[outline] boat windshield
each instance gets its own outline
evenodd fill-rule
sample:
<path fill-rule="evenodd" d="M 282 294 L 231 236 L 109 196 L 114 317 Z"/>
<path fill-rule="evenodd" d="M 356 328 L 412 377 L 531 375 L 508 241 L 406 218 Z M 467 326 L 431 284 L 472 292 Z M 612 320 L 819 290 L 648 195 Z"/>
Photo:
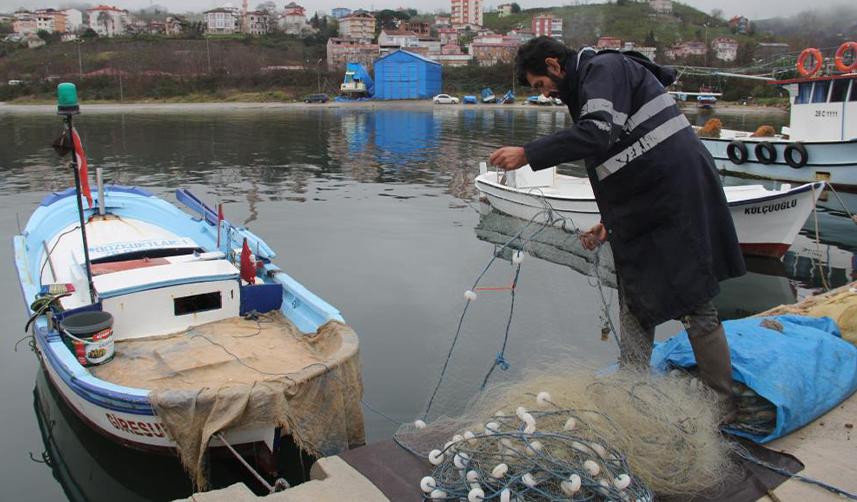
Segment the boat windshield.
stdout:
<path fill-rule="evenodd" d="M 833 81 L 833 85 L 831 93 L 830 102 L 841 102 L 845 101 L 848 89 L 849 83 L 849 79 L 839 79 Z"/>
<path fill-rule="evenodd" d="M 162 258 L 200 253 L 204 252 L 203 248 L 182 247 L 180 248 L 153 248 L 111 255 L 92 259 L 91 264 L 99 264 L 119 262 L 123 261 L 147 259 Z"/>
<path fill-rule="evenodd" d="M 799 84 L 798 94 L 795 101 L 795 104 L 804 104 L 810 102 L 810 98 L 812 94 L 812 82 L 805 82 Z"/>
<path fill-rule="evenodd" d="M 815 83 L 812 95 L 812 103 L 823 103 L 827 101 L 827 97 L 828 91 L 830 85 L 830 81 L 817 81 Z"/>

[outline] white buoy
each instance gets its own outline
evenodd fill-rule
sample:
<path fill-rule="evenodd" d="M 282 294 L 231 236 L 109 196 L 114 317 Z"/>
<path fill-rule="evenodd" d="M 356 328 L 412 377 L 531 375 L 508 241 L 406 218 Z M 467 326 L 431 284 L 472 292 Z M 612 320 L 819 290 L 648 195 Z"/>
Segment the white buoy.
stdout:
<path fill-rule="evenodd" d="M 570 431 L 576 428 L 576 422 L 575 418 L 571 417 L 565 423 L 563 427 L 564 431 Z"/>
<path fill-rule="evenodd" d="M 584 470 L 592 476 L 597 476 L 601 470 L 599 464 L 592 460 L 586 460 L 583 465 Z"/>
<path fill-rule="evenodd" d="M 494 416 L 500 418 L 507 416 L 503 410 L 499 410 L 495 412 Z"/>
<path fill-rule="evenodd" d="M 527 410 L 524 406 L 520 406 L 516 408 L 516 415 L 519 419 L 523 420 L 522 415 L 527 414 Z"/>
<path fill-rule="evenodd" d="M 500 479 L 504 477 L 507 473 L 509 469 L 508 465 L 504 463 L 500 463 L 492 469 L 491 476 L 496 479 Z"/>
<path fill-rule="evenodd" d="M 464 297 L 469 301 L 476 301 L 477 297 L 477 293 L 471 290 L 466 290 L 464 294 Z"/>
<path fill-rule="evenodd" d="M 465 469 L 469 463 L 469 456 L 465 453 L 457 453 L 453 458 L 453 463 L 456 468 L 461 469 Z"/>
<path fill-rule="evenodd" d="M 500 424 L 496 422 L 490 422 L 485 425 L 485 433 L 489 435 L 498 433 L 500 430 Z"/>
<path fill-rule="evenodd" d="M 420 486 L 421 490 L 425 493 L 431 493 L 436 487 L 436 481 L 432 476 L 427 476 L 422 478 L 420 482 Z"/>
<path fill-rule="evenodd" d="M 511 492 L 508 488 L 504 488 L 500 493 L 500 502 L 511 502 Z"/>
<path fill-rule="evenodd" d="M 523 431 L 524 433 L 528 434 L 532 434 L 535 432 L 536 428 L 534 423 L 531 423 L 526 425 Z"/>
<path fill-rule="evenodd" d="M 463 438 L 470 444 L 472 445 L 474 443 L 473 438 L 474 440 L 475 435 L 473 432 L 469 431 L 465 431 L 463 434 Z"/>
<path fill-rule="evenodd" d="M 597 453 L 602 459 L 606 459 L 607 454 L 606 450 L 603 446 L 598 443 L 592 442 L 590 445 L 591 449 Z"/>
<path fill-rule="evenodd" d="M 500 439 L 501 444 L 505 447 L 508 448 L 512 448 L 513 446 L 512 440 L 506 437 L 504 437 Z"/>
<path fill-rule="evenodd" d="M 423 429 L 427 426 L 426 422 L 420 419 L 418 419 L 413 422 L 414 427 L 417 429 Z"/>
<path fill-rule="evenodd" d="M 582 485 L 582 481 L 581 477 L 577 474 L 572 474 L 566 482 L 572 494 L 573 494 L 580 490 Z"/>
<path fill-rule="evenodd" d="M 550 394 L 546 391 L 542 391 L 537 394 L 536 400 L 538 405 L 545 407 L 551 404 L 552 399 Z"/>
<path fill-rule="evenodd" d="M 469 483 L 474 483 L 478 481 L 479 476 L 478 472 L 474 470 L 471 470 L 467 472 L 466 477 L 466 481 Z"/>
<path fill-rule="evenodd" d="M 433 465 L 439 465 L 443 462 L 444 458 L 444 454 L 439 450 L 435 449 L 430 452 L 428 456 L 428 461 Z"/>
<path fill-rule="evenodd" d="M 453 441 L 449 441 L 444 444 L 443 452 L 452 452 L 456 449 Z"/>
<path fill-rule="evenodd" d="M 526 452 L 528 456 L 534 456 L 540 452 L 543 448 L 542 442 L 536 440 L 529 443 Z"/>
<path fill-rule="evenodd" d="M 576 492 L 572 490 L 571 486 L 572 486 L 570 482 L 568 481 L 563 481 L 560 483 L 560 487 L 563 493 L 568 496 L 572 496 Z"/>
<path fill-rule="evenodd" d="M 435 501 L 441 501 L 446 499 L 447 495 L 448 494 L 444 491 L 439 489 L 434 489 L 430 494 L 430 498 Z"/>
<path fill-rule="evenodd" d="M 484 500 L 485 495 L 484 491 L 480 488 L 472 488 L 468 494 L 468 502 L 480 502 Z"/>
<path fill-rule="evenodd" d="M 571 446 L 574 449 L 580 452 L 584 452 L 585 453 L 589 452 L 589 448 L 588 448 L 583 444 L 577 441 L 572 441 Z"/>
<path fill-rule="evenodd" d="M 512 262 L 515 264 L 520 264 L 524 260 L 525 254 L 525 253 L 519 250 L 515 251 L 512 255 Z"/>
<path fill-rule="evenodd" d="M 452 437 L 452 442 L 454 443 L 458 443 L 464 440 L 464 439 L 463 435 L 457 434 Z"/>
<path fill-rule="evenodd" d="M 537 483 L 535 478 L 534 477 L 531 473 L 526 473 L 522 476 L 521 480 L 526 486 L 531 488 L 535 486 L 536 486 Z"/>
<path fill-rule="evenodd" d="M 631 479 L 629 475 L 623 473 L 616 477 L 613 482 L 614 487 L 619 490 L 626 490 L 631 483 Z"/>

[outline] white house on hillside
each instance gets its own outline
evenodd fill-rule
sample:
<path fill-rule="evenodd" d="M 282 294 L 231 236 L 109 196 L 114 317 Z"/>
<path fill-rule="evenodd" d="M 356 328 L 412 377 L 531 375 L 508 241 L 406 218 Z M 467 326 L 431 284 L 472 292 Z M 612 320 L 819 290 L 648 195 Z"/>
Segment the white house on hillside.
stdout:
<path fill-rule="evenodd" d="M 655 12 L 667 14 L 671 14 L 673 10 L 672 0 L 649 0 L 649 5 Z"/>
<path fill-rule="evenodd" d="M 238 32 L 240 28 L 240 18 L 238 9 L 229 7 L 220 7 L 203 12 L 206 33 L 217 34 L 232 34 Z"/>
<path fill-rule="evenodd" d="M 293 2 L 286 5 L 278 23 L 281 30 L 288 34 L 295 35 L 299 35 L 303 34 L 310 29 L 306 16 L 305 8 Z"/>
<path fill-rule="evenodd" d="M 738 43 L 736 40 L 728 37 L 718 37 L 712 41 L 711 46 L 715 53 L 715 57 L 719 60 L 729 62 L 737 60 Z"/>
<path fill-rule="evenodd" d="M 66 31 L 71 33 L 75 33 L 79 31 L 84 27 L 84 23 L 83 14 L 79 9 L 69 8 L 59 11 L 64 14 L 66 19 Z"/>
<path fill-rule="evenodd" d="M 126 28 L 130 23 L 130 19 L 127 10 L 116 8 L 118 7 L 103 5 L 100 5 L 86 10 L 89 27 L 95 31 L 100 36 L 110 37 L 125 34 Z"/>

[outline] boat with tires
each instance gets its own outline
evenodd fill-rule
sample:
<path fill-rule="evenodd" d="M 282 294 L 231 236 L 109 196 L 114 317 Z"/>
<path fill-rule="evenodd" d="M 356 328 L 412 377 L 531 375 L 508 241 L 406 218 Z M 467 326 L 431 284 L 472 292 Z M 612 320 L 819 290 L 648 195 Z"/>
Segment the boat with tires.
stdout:
<path fill-rule="evenodd" d="M 486 164 L 482 163 L 474 185 L 497 211 L 522 219 L 549 222 L 571 229 L 576 228 L 586 230 L 601 221 L 600 214 L 589 179 L 556 173 L 555 167 L 534 172 L 528 165 L 507 173 L 489 171 Z M 745 254 L 780 258 L 787 251 L 812 211 L 825 186 L 825 182 L 814 182 L 795 187 L 785 185 L 777 190 L 767 189 L 760 185 L 724 186 L 724 191 L 742 249 Z"/>
<path fill-rule="evenodd" d="M 61 154 L 72 153 L 70 166 L 78 183 L 72 188 L 47 195 L 33 212 L 20 234 L 13 237 L 14 259 L 29 320 L 26 328 L 33 338 L 33 347 L 48 381 L 67 404 L 91 429 L 125 446 L 144 451 L 178 454 L 197 486 L 205 486 L 204 462 L 209 448 L 224 448 L 254 456 L 260 470 L 274 474 L 281 445 L 292 442 L 311 456 L 329 455 L 364 442 L 357 336 L 338 311 L 274 264 L 275 252 L 249 229 L 236 226 L 189 191 L 178 189 L 174 197 L 191 211 L 186 212 L 153 193 L 139 187 L 98 185 L 97 193 L 88 192 L 85 155 L 70 118 L 68 114 L 63 135 L 54 146 Z"/>
<path fill-rule="evenodd" d="M 777 134 L 773 131 L 763 135 L 737 130 L 721 130 L 718 137 L 700 137 L 714 158 L 717 168 L 724 173 L 794 182 L 827 181 L 835 187 L 857 192 L 857 72 L 857 42 L 847 42 L 840 47 L 835 58 L 837 71 L 822 75 L 823 55 L 816 49 L 808 49 L 802 52 L 798 62 L 799 79 L 773 80 L 770 84 L 782 86 L 790 96 L 790 125 Z M 849 51 L 852 55 L 850 64 L 846 60 Z"/>

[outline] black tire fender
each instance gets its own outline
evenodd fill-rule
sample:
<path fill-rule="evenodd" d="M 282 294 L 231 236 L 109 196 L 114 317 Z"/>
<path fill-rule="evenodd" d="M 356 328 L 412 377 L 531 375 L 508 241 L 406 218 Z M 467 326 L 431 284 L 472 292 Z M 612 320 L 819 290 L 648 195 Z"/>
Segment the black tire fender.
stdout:
<path fill-rule="evenodd" d="M 784 157 L 787 164 L 791 167 L 797 169 L 806 165 L 809 159 L 808 152 L 805 146 L 798 141 L 787 146 L 784 153 Z"/>
<path fill-rule="evenodd" d="M 727 156 L 731 162 L 737 165 L 743 164 L 747 160 L 748 156 L 748 152 L 747 148 L 743 142 L 735 140 L 731 142 L 727 145 Z"/>
<path fill-rule="evenodd" d="M 777 151 L 773 144 L 766 141 L 762 141 L 757 144 L 754 149 L 755 156 L 760 163 L 768 165 L 774 163 L 777 158 Z"/>

